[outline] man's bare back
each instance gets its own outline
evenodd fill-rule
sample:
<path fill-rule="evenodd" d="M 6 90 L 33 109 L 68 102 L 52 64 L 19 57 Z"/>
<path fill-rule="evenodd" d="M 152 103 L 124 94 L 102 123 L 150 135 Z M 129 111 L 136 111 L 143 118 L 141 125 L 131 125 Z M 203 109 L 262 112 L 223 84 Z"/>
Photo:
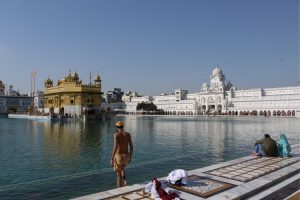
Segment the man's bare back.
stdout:
<path fill-rule="evenodd" d="M 131 137 L 129 133 L 122 131 L 124 132 L 116 132 L 115 134 L 115 138 L 117 146 L 117 152 L 115 153 L 122 154 L 127 154 L 129 153 L 128 148 L 128 146 L 131 141 Z"/>

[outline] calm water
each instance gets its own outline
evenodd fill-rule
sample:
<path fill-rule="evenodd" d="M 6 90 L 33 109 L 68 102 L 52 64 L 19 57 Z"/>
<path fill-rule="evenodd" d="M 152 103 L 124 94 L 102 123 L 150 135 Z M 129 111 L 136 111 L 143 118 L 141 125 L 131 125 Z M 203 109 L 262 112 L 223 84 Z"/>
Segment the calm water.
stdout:
<path fill-rule="evenodd" d="M 190 170 L 248 155 L 252 150 L 255 140 L 260 138 L 266 133 L 270 133 L 276 140 L 282 131 L 286 134 L 291 144 L 299 143 L 300 118 L 275 118 L 253 117 L 188 117 L 164 116 L 160 117 L 134 116 L 126 116 L 103 122 L 99 121 L 84 122 L 80 121 L 66 122 L 47 122 L 0 118 L 0 199 L 68 199 L 114 188 L 116 184 L 115 175 L 109 165 L 112 147 L 115 120 L 125 120 L 125 130 L 131 132 L 134 145 L 134 154 L 132 162 L 127 168 L 127 173 L 129 184 L 148 181 L 155 177 L 167 176 L 170 171 L 176 168 Z"/>

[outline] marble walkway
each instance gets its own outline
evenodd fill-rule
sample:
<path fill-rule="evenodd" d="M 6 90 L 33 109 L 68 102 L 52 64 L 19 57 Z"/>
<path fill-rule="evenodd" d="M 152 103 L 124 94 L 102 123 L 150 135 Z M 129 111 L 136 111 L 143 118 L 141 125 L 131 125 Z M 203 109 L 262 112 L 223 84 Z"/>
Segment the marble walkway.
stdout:
<path fill-rule="evenodd" d="M 167 183 L 166 177 L 158 179 L 167 186 L 167 190 L 176 192 L 181 197 L 179 198 L 188 200 L 199 199 L 220 200 L 239 199 L 269 199 L 270 195 L 273 195 L 272 199 L 282 199 L 273 197 L 276 196 L 276 191 L 282 191 L 290 185 L 294 185 L 294 189 L 298 187 L 298 191 L 290 191 L 292 196 L 285 199 L 290 199 L 299 196 L 300 186 L 295 185 L 299 183 L 300 177 L 300 144 L 292 146 L 292 157 L 288 158 L 270 157 L 258 158 L 249 156 L 227 162 L 221 163 L 198 169 L 188 171 L 188 184 L 184 186 L 178 187 L 173 186 Z M 119 200 L 134 200 L 151 199 L 150 194 L 144 192 L 145 183 L 143 183 L 116 189 L 110 190 L 77 198 L 73 200 L 98 200 L 102 199 Z M 286 194 L 287 196 L 291 194 Z"/>

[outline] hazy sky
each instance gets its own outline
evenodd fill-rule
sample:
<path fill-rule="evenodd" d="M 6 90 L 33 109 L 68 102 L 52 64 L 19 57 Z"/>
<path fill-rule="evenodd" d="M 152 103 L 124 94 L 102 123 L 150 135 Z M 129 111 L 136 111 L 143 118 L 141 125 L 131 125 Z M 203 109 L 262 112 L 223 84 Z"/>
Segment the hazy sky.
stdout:
<path fill-rule="evenodd" d="M 191 92 L 198 92 L 203 82 L 209 79 L 212 70 L 218 65 L 223 71 L 226 77 L 238 88 L 251 88 L 289 86 L 297 85 L 300 78 L 299 65 L 299 0 L 140 0 L 0 0 L 0 80 L 23 93 L 30 91 L 30 77 L 33 70 L 37 71 L 36 86 L 40 91 L 44 89 L 43 83 L 49 76 L 56 83 L 58 79 L 68 75 L 69 70 L 76 70 L 83 82 L 88 83 L 90 71 L 94 78 L 98 73 L 102 79 L 103 91 L 111 90 L 115 87 L 120 87 L 125 91 L 131 90 L 147 95 L 157 95 L 163 92 L 171 92 L 175 89 L 187 89 Z"/>

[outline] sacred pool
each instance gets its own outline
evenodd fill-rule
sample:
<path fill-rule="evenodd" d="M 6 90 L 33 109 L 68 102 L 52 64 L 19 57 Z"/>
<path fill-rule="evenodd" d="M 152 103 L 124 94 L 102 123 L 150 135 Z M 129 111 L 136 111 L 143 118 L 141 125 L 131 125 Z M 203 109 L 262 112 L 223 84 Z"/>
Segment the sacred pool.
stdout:
<path fill-rule="evenodd" d="M 177 168 L 190 170 L 225 161 L 249 155 L 253 149 L 255 140 L 262 138 L 265 133 L 269 133 L 276 141 L 280 133 L 285 133 L 291 144 L 299 143 L 300 118 L 288 117 L 234 116 L 207 117 L 201 116 L 131 116 L 117 117 L 107 121 L 59 121 L 55 122 L 0 118 L 0 199 L 67 199 L 86 195 L 114 188 L 116 184 L 115 175 L 109 164 L 112 151 L 114 126 L 115 121 L 122 119 L 125 123 L 125 130 L 131 133 L 134 145 L 134 152 L 132 161 L 127 168 L 127 177 L 130 184 L 148 181 L 155 177 L 167 176 L 170 171 Z"/>

